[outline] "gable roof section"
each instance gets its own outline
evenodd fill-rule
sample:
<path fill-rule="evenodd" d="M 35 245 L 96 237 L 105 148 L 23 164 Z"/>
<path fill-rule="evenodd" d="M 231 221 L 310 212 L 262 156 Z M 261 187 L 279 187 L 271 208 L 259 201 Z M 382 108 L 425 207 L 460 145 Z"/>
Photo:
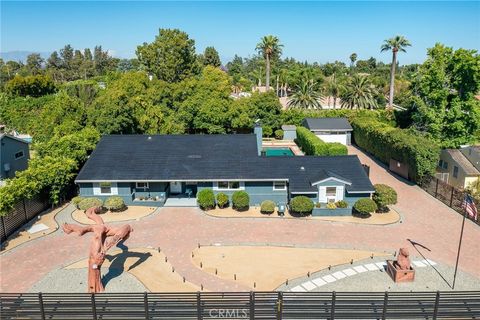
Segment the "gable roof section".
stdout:
<path fill-rule="evenodd" d="M 331 180 L 335 180 L 343 183 L 349 185 L 351 185 L 351 181 L 329 170 L 321 170 L 318 174 L 313 176 L 311 180 L 311 185 L 314 186 L 325 181 Z"/>
<path fill-rule="evenodd" d="M 3 133 L 1 134 L 0 135 L 0 141 L 4 139 L 5 138 L 9 138 L 14 140 L 25 144 L 29 144 L 29 142 L 21 138 L 10 135 L 10 134 Z"/>
<path fill-rule="evenodd" d="M 353 131 L 353 129 L 346 118 L 305 118 L 302 124 L 309 129 L 313 131 L 335 131 L 339 130 L 344 131 Z"/>
<path fill-rule="evenodd" d="M 331 177 L 350 182 L 346 191 L 357 192 L 370 192 L 374 189 L 356 155 L 331 157 L 301 156 L 269 157 L 257 155 L 255 134 L 237 135 L 154 135 L 150 137 L 141 135 L 115 135 L 102 137 L 96 148 L 77 176 L 76 182 L 125 181 L 181 181 L 190 180 L 197 181 L 220 180 L 288 180 L 291 192 L 310 192 L 318 190 L 311 182 L 319 177 Z"/>
<path fill-rule="evenodd" d="M 456 163 L 467 175 L 480 175 L 480 171 L 476 168 L 475 167 L 460 150 L 456 149 L 446 149 L 445 152 L 447 152 Z"/>

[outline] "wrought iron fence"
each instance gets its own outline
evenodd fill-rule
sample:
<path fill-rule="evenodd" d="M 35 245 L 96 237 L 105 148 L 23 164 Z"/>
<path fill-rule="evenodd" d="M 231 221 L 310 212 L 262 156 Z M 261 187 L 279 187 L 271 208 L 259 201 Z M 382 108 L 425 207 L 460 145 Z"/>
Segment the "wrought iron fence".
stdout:
<path fill-rule="evenodd" d="M 66 294 L 0 293 L 0 311 L 1 319 L 115 319 L 197 319 L 269 319 L 274 320 L 305 319 L 480 319 L 480 291 L 469 291 L 467 292 L 388 292 L 383 293 L 337 292 L 302 293 L 282 292 L 241 292 L 151 293 Z"/>
<path fill-rule="evenodd" d="M 463 215 L 466 213 L 462 207 L 462 203 L 464 199 L 465 195 L 465 191 L 454 187 L 443 181 L 435 177 L 429 177 L 422 182 L 419 186 L 423 189 L 428 193 L 444 203 L 459 213 Z M 479 211 L 480 213 L 480 199 L 473 199 Z M 480 225 L 480 219 L 474 220 L 468 217 L 469 219 L 473 221 L 478 225 Z"/>

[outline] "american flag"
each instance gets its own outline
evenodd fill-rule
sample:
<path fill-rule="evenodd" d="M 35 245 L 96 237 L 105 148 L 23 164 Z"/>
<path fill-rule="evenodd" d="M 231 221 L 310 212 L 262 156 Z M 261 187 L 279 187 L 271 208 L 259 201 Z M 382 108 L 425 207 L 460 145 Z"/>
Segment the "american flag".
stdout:
<path fill-rule="evenodd" d="M 478 212 L 472 197 L 470 195 L 466 194 L 465 195 L 462 205 L 462 209 L 464 209 L 471 219 L 472 218 L 475 222 L 477 219 Z"/>

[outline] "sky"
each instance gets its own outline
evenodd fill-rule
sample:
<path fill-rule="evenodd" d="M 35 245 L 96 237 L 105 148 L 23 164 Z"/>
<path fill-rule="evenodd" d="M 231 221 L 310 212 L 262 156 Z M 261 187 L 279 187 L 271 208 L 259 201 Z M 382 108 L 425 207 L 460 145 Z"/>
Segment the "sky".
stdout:
<path fill-rule="evenodd" d="M 480 50 L 480 2 L 443 1 L 439 2 L 377 1 L 297 2 L 233 2 L 200 2 L 135 2 L 123 1 L 89 2 L 0 1 L 1 18 L 0 52 L 18 51 L 52 52 L 68 44 L 81 49 L 101 45 L 117 57 L 134 58 L 137 45 L 154 40 L 159 28 L 178 28 L 188 33 L 195 41 L 197 52 L 201 52 L 207 46 L 214 46 L 219 52 L 224 64 L 236 54 L 245 57 L 255 54 L 255 47 L 261 37 L 268 34 L 276 35 L 284 46 L 283 57 L 292 57 L 298 60 L 323 63 L 337 60 L 347 62 L 351 53 L 355 52 L 361 60 L 372 56 L 384 62 L 390 61 L 391 57 L 389 53 L 379 53 L 383 40 L 399 34 L 407 37 L 413 45 L 406 53 L 402 53 L 399 58 L 400 64 L 419 63 L 425 59 L 427 49 L 438 42 L 454 47 Z"/>

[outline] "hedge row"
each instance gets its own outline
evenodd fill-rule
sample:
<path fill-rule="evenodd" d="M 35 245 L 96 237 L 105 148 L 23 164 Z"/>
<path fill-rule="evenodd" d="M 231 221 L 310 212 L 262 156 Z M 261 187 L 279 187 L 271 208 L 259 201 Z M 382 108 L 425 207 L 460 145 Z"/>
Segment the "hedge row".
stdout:
<path fill-rule="evenodd" d="M 327 143 L 318 138 L 316 135 L 306 128 L 299 126 L 296 131 L 297 131 L 297 138 L 296 142 L 301 148 L 306 155 L 324 156 L 347 155 L 348 152 L 346 146 L 340 143 Z"/>
<path fill-rule="evenodd" d="M 354 130 L 354 140 L 357 145 L 377 158 L 388 165 L 391 158 L 406 164 L 409 166 L 409 175 L 410 179 L 416 182 L 420 182 L 424 178 L 435 173 L 435 169 L 439 158 L 440 149 L 436 142 L 414 130 L 395 128 L 376 119 L 364 117 L 358 117 L 351 120 L 351 124 Z"/>

